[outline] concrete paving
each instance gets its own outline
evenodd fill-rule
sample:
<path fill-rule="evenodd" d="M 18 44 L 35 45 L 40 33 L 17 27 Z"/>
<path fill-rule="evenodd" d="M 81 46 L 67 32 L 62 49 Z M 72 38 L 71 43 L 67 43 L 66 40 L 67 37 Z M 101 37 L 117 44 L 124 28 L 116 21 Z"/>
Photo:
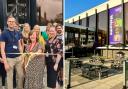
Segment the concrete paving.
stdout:
<path fill-rule="evenodd" d="M 123 75 L 122 74 L 119 74 L 106 78 L 99 80 L 92 81 L 87 83 L 72 87 L 71 89 L 122 89 L 123 85 Z"/>

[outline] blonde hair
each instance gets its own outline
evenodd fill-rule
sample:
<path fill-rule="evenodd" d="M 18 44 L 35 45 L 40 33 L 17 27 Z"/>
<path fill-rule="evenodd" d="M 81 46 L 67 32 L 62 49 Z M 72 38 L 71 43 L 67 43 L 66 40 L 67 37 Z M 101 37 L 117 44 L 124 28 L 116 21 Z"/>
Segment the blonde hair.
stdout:
<path fill-rule="evenodd" d="M 52 23 L 48 23 L 46 28 L 46 32 L 49 31 L 49 30 L 52 25 Z"/>
<path fill-rule="evenodd" d="M 24 23 L 23 28 L 22 35 L 24 36 L 28 36 L 30 32 L 31 27 L 30 26 L 28 23 Z M 24 28 L 26 24 L 27 25 L 29 26 L 29 31 L 27 33 Z"/>
<path fill-rule="evenodd" d="M 46 43 L 43 37 L 42 35 L 41 37 L 41 32 L 38 33 L 35 31 L 35 27 L 37 27 L 38 26 L 40 31 L 40 26 L 38 25 L 35 25 L 33 29 L 33 31 L 37 33 L 38 38 L 38 41 L 42 46 L 44 48 Z"/>

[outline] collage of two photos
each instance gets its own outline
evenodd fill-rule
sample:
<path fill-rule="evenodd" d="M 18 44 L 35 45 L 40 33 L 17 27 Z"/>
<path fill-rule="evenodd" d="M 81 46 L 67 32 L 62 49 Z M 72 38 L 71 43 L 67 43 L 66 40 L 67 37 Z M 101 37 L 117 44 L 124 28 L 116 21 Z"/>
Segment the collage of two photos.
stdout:
<path fill-rule="evenodd" d="M 0 0 L 0 64 L 0 89 L 127 89 L 128 87 L 128 25 L 128 0 L 64 0 Z"/>

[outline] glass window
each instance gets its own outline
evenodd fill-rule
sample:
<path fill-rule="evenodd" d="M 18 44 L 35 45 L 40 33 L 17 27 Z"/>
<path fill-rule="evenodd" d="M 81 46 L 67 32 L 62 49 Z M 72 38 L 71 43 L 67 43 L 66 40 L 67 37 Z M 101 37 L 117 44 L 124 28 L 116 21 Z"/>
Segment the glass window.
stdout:
<path fill-rule="evenodd" d="M 107 17 L 107 11 L 102 11 L 104 12 L 100 12 L 98 15 L 98 42 L 99 46 L 103 46 L 106 45 L 107 41 L 107 22 L 108 24 Z"/>
<path fill-rule="evenodd" d="M 123 44 L 123 17 L 122 19 L 123 15 L 123 11 L 122 13 L 123 9 L 121 5 L 110 9 L 109 13 L 110 15 L 109 19 L 110 17 L 109 22 L 109 44 L 112 45 L 119 44 Z"/>
<path fill-rule="evenodd" d="M 72 32 L 68 32 L 67 35 L 68 43 L 74 43 L 74 33 Z"/>
<path fill-rule="evenodd" d="M 89 17 L 89 29 L 97 27 L 96 26 L 96 15 L 93 15 Z"/>
<path fill-rule="evenodd" d="M 82 20 L 82 24 L 81 25 L 86 27 L 86 18 L 83 18 Z"/>
<path fill-rule="evenodd" d="M 80 20 L 74 22 L 75 25 L 79 25 L 79 21 Z"/>
<path fill-rule="evenodd" d="M 94 43 L 95 38 L 95 34 L 96 28 L 95 30 L 96 24 L 96 15 L 93 15 L 89 17 L 89 25 L 88 32 L 89 30 L 88 37 L 88 43 Z"/>
<path fill-rule="evenodd" d="M 80 38 L 80 43 L 82 46 L 86 45 L 86 36 L 87 38 L 86 34 L 86 30 L 85 29 L 81 29 L 80 33 L 81 31 Z"/>
<path fill-rule="evenodd" d="M 17 20 L 20 24 L 21 24 L 25 23 L 27 16 L 27 7 L 26 3 L 27 5 L 26 0 L 7 0 L 7 12 L 8 16 L 11 15 L 13 15 Z"/>
<path fill-rule="evenodd" d="M 94 43 L 95 37 L 95 32 L 93 31 L 89 31 L 88 34 L 88 43 Z"/>

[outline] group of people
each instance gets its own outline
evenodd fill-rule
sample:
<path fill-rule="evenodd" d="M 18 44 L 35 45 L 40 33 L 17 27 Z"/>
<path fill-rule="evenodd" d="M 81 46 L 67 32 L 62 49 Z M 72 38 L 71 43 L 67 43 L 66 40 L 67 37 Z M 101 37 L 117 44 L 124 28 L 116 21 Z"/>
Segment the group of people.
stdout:
<path fill-rule="evenodd" d="M 41 33 L 40 27 L 39 25 L 35 25 L 32 30 L 30 26 L 27 22 L 23 25 L 23 29 L 19 29 L 19 25 L 15 18 L 11 16 L 9 16 L 7 20 L 7 25 L 8 27 L 3 30 L 0 35 L 0 39 L 1 59 L 1 69 L 0 69 L 2 73 L 1 72 L 2 78 L 2 85 L 5 86 L 5 76 L 7 73 L 7 89 L 13 89 L 13 81 L 19 80 L 15 83 L 17 84 L 17 89 L 44 89 L 44 73 L 45 67 L 47 70 L 47 87 L 54 89 L 59 89 L 62 84 L 63 86 L 63 28 L 61 24 L 54 23 L 56 24 L 48 23 L 48 24 L 46 28 L 46 31 Z M 15 79 L 14 80 L 15 74 L 17 79 Z"/>

